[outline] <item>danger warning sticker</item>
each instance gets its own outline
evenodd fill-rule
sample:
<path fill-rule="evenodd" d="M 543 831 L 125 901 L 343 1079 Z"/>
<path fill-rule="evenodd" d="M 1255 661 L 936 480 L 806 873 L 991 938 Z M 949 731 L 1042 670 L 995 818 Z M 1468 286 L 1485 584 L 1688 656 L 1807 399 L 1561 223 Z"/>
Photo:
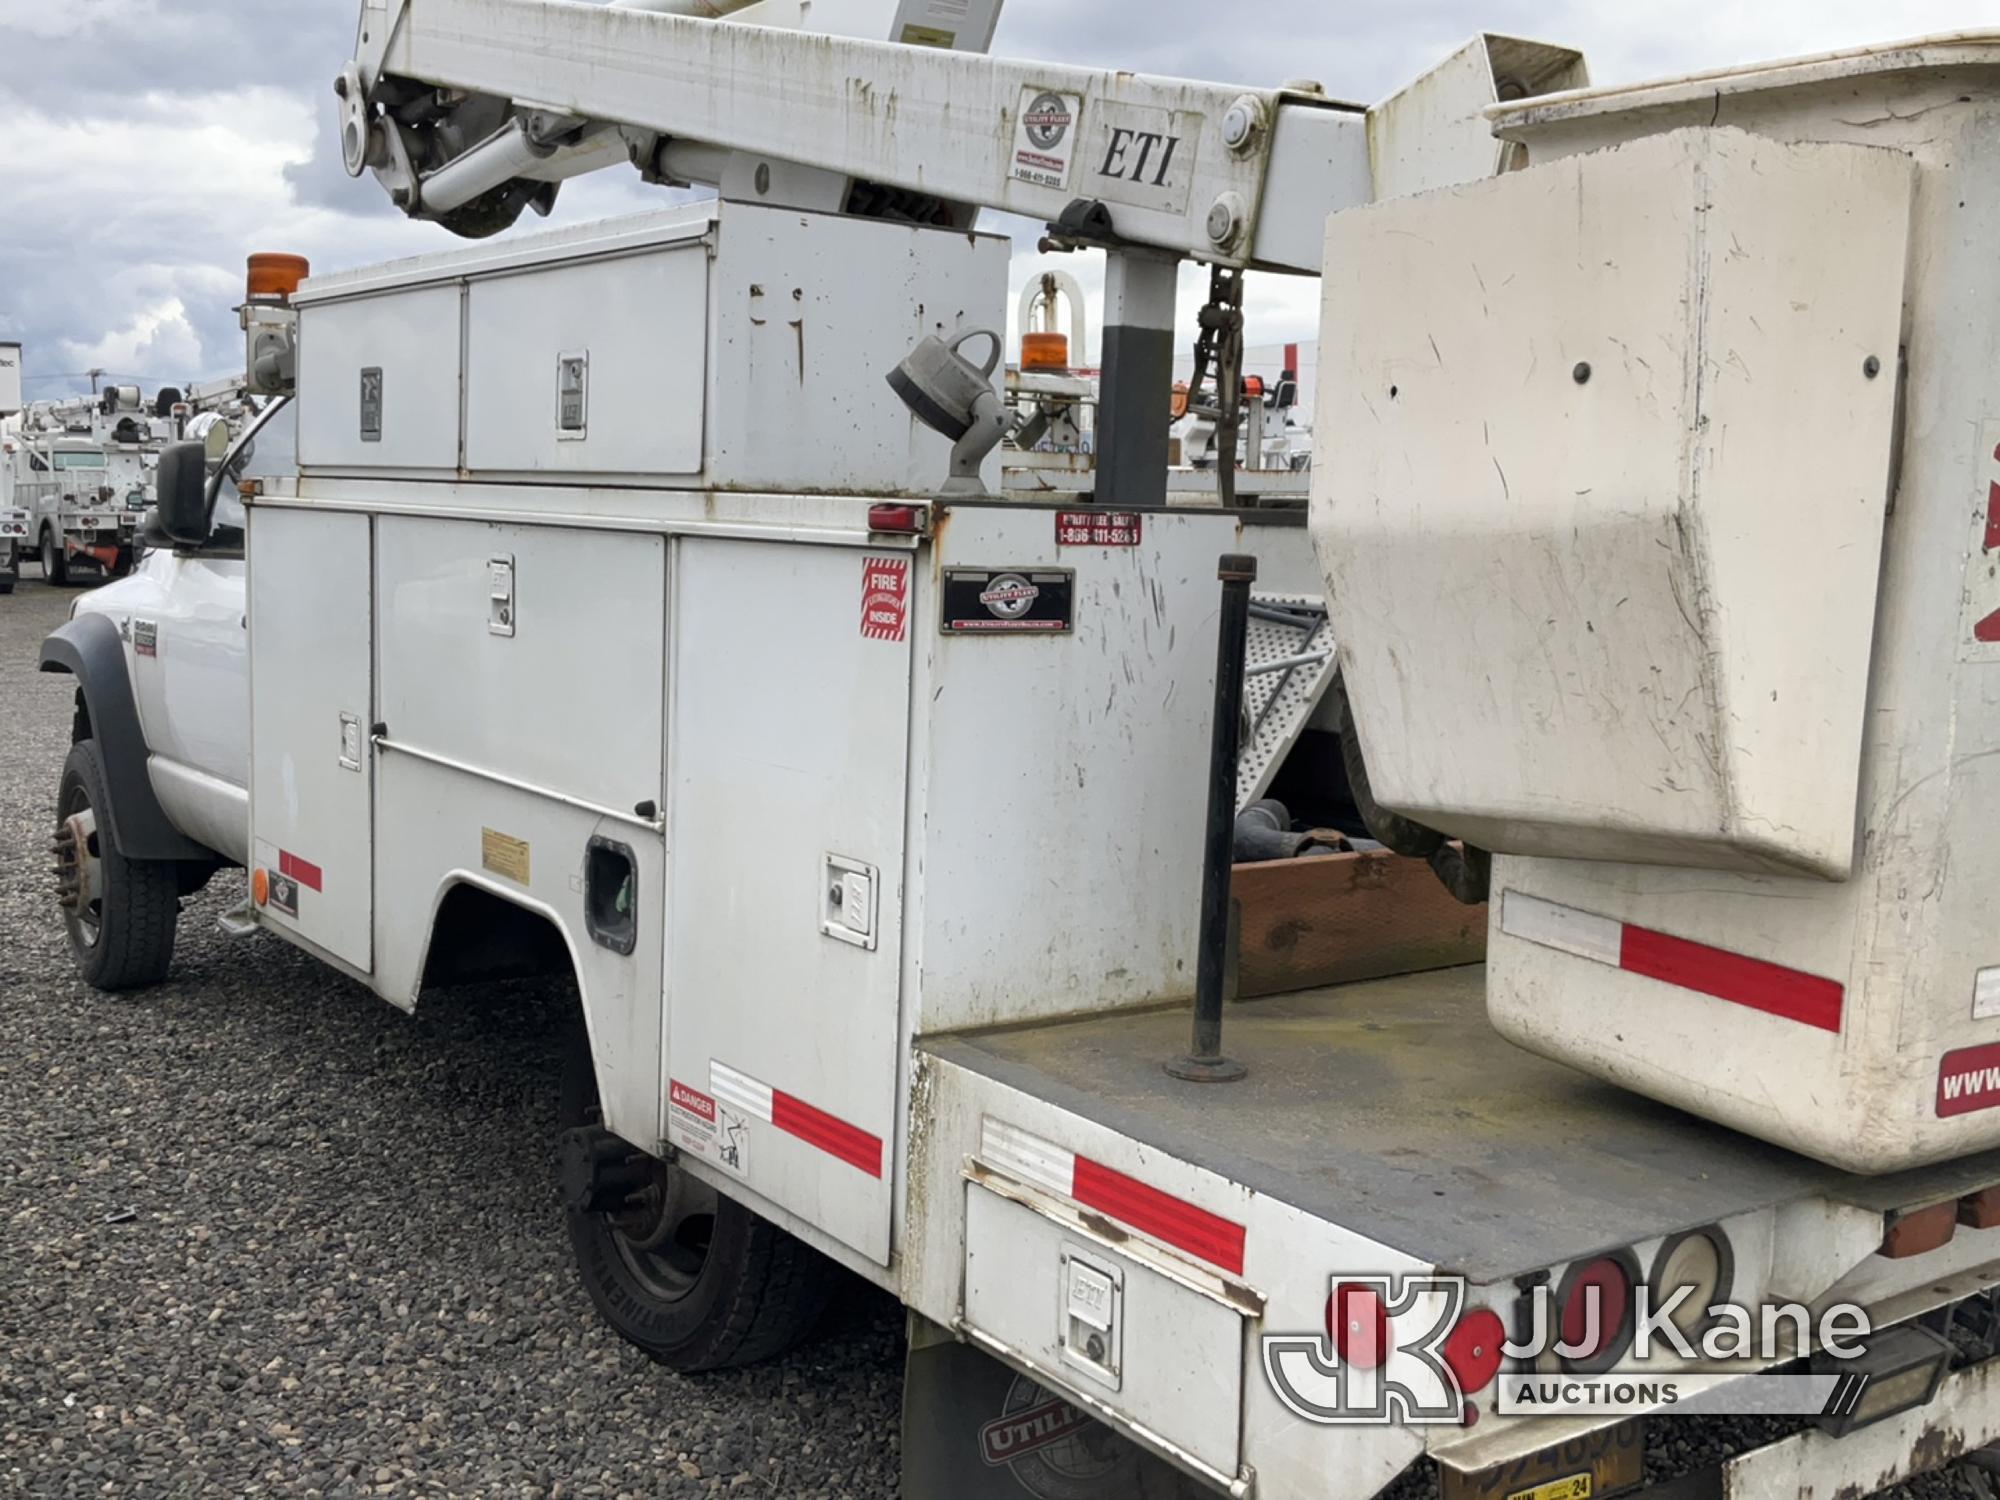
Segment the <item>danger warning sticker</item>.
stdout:
<path fill-rule="evenodd" d="M 748 1119 L 721 1105 L 711 1096 L 674 1079 L 670 1083 L 669 1140 L 679 1148 L 740 1175 L 747 1173 Z"/>
<path fill-rule="evenodd" d="M 908 628 L 910 561 L 909 557 L 890 557 L 868 556 L 863 559 L 863 590 L 861 614 L 861 632 L 864 638 L 900 642 L 906 638 Z"/>
<path fill-rule="evenodd" d="M 1015 134 L 1015 145 L 1011 174 L 1014 179 L 1042 187 L 1064 189 L 1068 186 L 1081 106 L 1081 96 L 1028 86 L 1022 92 Z"/>

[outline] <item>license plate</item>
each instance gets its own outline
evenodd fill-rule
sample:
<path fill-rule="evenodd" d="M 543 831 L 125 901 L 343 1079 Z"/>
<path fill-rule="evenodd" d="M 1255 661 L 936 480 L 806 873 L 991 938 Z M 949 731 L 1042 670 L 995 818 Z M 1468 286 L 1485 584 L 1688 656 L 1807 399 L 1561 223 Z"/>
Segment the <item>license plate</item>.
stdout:
<path fill-rule="evenodd" d="M 1526 1456 L 1468 1474 L 1440 1465 L 1440 1500 L 1599 1500 L 1637 1487 L 1643 1479 L 1644 1419 L 1632 1419 L 1607 1429 L 1545 1448 Z"/>

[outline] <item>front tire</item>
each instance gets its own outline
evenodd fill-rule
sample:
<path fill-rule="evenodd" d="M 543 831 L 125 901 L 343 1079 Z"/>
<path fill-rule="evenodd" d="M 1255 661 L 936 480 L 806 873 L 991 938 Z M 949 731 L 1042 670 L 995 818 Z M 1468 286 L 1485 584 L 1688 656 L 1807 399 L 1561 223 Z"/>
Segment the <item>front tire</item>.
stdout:
<path fill-rule="evenodd" d="M 44 528 L 41 539 L 40 554 L 45 581 L 52 585 L 62 586 L 68 582 L 68 562 L 66 549 L 50 528 Z"/>
<path fill-rule="evenodd" d="M 612 1213 L 568 1208 L 568 1228 L 580 1275 L 599 1314 L 623 1338 L 657 1361 L 686 1373 L 753 1364 L 784 1352 L 811 1331 L 823 1312 L 836 1268 L 818 1252 L 672 1165 L 633 1153 L 641 1173 L 651 1179 Z M 568 1058 L 563 1082 L 562 1125 L 570 1131 L 600 1127 L 601 1117 L 588 1043 L 579 1037 Z"/>
<path fill-rule="evenodd" d="M 156 983 L 166 976 L 172 957 L 180 898 L 180 874 L 175 862 L 128 859 L 118 852 L 100 819 L 107 804 L 103 766 L 94 741 L 84 739 L 71 747 L 60 781 L 55 846 L 59 895 L 71 951 L 81 977 L 99 991 L 118 991 Z"/>

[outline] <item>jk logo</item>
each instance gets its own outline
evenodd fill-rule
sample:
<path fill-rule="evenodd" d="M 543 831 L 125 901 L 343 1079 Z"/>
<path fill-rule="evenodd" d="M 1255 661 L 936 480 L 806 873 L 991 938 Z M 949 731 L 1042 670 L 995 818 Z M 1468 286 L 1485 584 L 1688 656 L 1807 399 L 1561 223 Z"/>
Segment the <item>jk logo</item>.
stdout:
<path fill-rule="evenodd" d="M 1466 1284 L 1458 1278 L 1361 1276 L 1340 1278 L 1331 1288 L 1328 1304 L 1329 1339 L 1318 1334 L 1265 1335 L 1261 1342 L 1265 1377 L 1281 1403 L 1297 1417 L 1319 1425 L 1458 1424 L 1463 1420 L 1463 1393 L 1441 1350 L 1465 1306 Z"/>

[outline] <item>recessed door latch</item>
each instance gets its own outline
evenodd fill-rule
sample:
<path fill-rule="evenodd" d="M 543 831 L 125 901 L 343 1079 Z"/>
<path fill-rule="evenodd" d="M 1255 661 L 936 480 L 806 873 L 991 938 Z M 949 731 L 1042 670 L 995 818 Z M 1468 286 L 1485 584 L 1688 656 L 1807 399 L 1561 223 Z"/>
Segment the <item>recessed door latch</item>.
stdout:
<path fill-rule="evenodd" d="M 822 932 L 829 937 L 872 951 L 877 947 L 877 926 L 879 875 L 876 867 L 829 853 L 825 857 L 822 878 L 823 901 Z"/>
<path fill-rule="evenodd" d="M 489 632 L 495 636 L 513 637 L 516 629 L 515 566 L 512 555 L 492 557 L 489 562 Z"/>

